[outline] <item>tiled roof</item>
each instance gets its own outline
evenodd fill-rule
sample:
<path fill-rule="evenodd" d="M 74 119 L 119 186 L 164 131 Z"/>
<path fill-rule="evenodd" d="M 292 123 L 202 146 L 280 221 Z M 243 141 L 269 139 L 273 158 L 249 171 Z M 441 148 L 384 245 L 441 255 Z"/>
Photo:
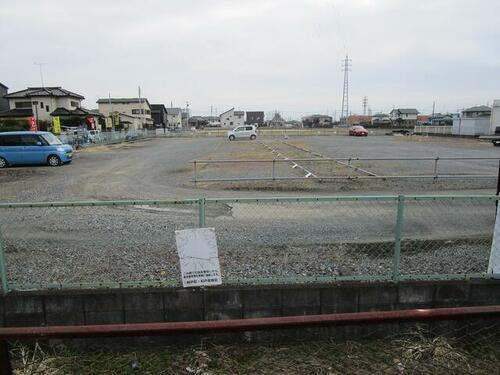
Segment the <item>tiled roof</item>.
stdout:
<path fill-rule="evenodd" d="M 15 92 L 10 93 L 4 96 L 4 97 L 8 99 L 32 97 L 46 96 L 49 97 L 73 97 L 79 99 L 84 99 L 83 96 L 70 91 L 64 89 L 60 87 L 29 87 L 27 89 Z"/>
<path fill-rule="evenodd" d="M 476 106 L 469 108 L 465 109 L 463 112 L 482 112 L 491 111 L 491 108 L 483 105 L 484 106 Z"/>

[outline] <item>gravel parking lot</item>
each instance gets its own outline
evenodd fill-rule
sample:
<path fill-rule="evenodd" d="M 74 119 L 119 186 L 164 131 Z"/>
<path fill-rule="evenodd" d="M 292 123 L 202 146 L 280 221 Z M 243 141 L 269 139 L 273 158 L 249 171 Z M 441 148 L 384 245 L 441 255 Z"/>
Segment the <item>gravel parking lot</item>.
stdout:
<path fill-rule="evenodd" d="M 9 280 L 18 283 L 178 280 L 178 261 L 175 247 L 174 230 L 198 226 L 197 207 L 189 205 L 159 207 L 7 209 L 0 212 L 0 224 L 5 240 Z M 230 203 L 207 206 L 207 225 L 216 229 L 224 278 L 319 276 L 346 275 L 385 275 L 391 272 L 396 204 L 377 202 L 365 203 L 351 202 L 326 205 L 310 204 L 252 204 Z M 101 146 L 78 152 L 73 164 L 58 168 L 40 167 L 18 167 L 0 171 L 0 197 L 3 202 L 75 200 L 188 198 L 229 196 L 311 195 L 339 193 L 334 184 L 276 191 L 261 189 L 241 191 L 226 187 L 194 186 L 190 161 L 194 159 L 225 157 L 256 157 L 270 152 L 256 142 L 231 142 L 218 138 L 157 139 L 113 146 Z M 406 274 L 427 273 L 484 272 L 487 266 L 495 209 L 491 203 L 457 201 L 452 203 L 419 203 L 408 208 L 402 252 L 402 269 Z M 362 139 L 323 136 L 295 138 L 288 140 L 333 156 L 351 155 L 356 150 L 366 156 L 419 154 L 498 156 L 498 149 L 474 141 L 450 140 L 446 143 L 412 140 L 405 137 L 370 137 Z M 344 186 L 341 194 L 413 192 L 435 193 L 442 187 L 438 184 L 405 186 L 397 189 L 385 186 Z M 492 193 L 492 182 L 469 189 L 468 185 L 453 186 L 451 192 Z M 494 170 L 494 164 L 473 167 Z"/>

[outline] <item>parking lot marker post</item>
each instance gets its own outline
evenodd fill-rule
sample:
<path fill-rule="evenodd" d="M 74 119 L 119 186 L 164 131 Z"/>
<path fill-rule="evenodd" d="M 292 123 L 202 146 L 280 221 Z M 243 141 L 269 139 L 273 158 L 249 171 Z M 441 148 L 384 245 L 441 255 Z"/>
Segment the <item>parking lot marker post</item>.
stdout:
<path fill-rule="evenodd" d="M 205 216 L 206 218 L 205 211 L 206 202 L 205 198 L 202 198 L 198 200 L 199 214 L 199 227 L 201 228 L 205 227 Z"/>
<path fill-rule="evenodd" d="M 2 234 L 1 230 L 1 226 L 0 228 L 0 278 L 2 289 L 3 294 L 6 294 L 8 291 L 8 284 L 7 277 L 6 264 L 4 248 L 4 243 Z"/>
<path fill-rule="evenodd" d="M 404 221 L 404 198 L 403 194 L 398 196 L 397 216 L 395 230 L 395 239 L 393 259 L 393 281 L 395 282 L 399 281 L 400 271 L 401 241 Z"/>

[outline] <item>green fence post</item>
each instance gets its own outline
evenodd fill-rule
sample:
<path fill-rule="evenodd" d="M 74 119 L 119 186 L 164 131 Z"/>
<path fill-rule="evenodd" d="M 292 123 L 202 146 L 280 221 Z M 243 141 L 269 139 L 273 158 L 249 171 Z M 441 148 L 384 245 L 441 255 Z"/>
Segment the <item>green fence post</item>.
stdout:
<path fill-rule="evenodd" d="M 399 280 L 400 272 L 400 267 L 401 245 L 401 241 L 403 229 L 404 217 L 404 196 L 399 194 L 398 198 L 397 215 L 397 219 L 395 229 L 395 239 L 393 259 L 393 281 L 396 282 Z"/>
<path fill-rule="evenodd" d="M 6 263 L 4 249 L 4 244 L 1 230 L 1 226 L 0 229 L 0 278 L 2 289 L 3 294 L 6 294 L 8 291 L 8 283 L 7 276 Z"/>
<path fill-rule="evenodd" d="M 199 227 L 201 228 L 205 227 L 205 217 L 206 219 L 205 211 L 205 207 L 206 203 L 205 198 L 202 198 L 198 200 L 199 214 Z"/>

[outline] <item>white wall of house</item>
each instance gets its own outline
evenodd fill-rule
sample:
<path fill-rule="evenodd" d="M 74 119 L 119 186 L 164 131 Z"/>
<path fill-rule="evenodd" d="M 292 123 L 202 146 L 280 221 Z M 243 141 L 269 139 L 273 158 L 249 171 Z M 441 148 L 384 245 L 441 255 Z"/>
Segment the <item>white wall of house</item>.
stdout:
<path fill-rule="evenodd" d="M 167 112 L 167 119 L 169 127 L 176 128 L 178 129 L 182 127 L 182 122 L 181 113 L 175 114 L 168 114 Z"/>
<path fill-rule="evenodd" d="M 488 135 L 490 131 L 490 118 L 460 118 L 453 119 L 452 135 L 466 135 L 473 136 L 484 135 Z"/>
<path fill-rule="evenodd" d="M 394 121 L 395 121 L 400 118 L 405 121 L 416 121 L 417 119 L 418 114 L 412 114 L 404 113 L 400 114 L 399 112 L 395 111 L 391 111 L 390 115 L 390 119 Z"/>
<path fill-rule="evenodd" d="M 147 101 L 142 101 L 141 103 L 137 102 L 130 102 L 114 103 L 102 102 L 98 103 L 98 111 L 105 116 L 110 116 L 110 113 L 114 112 L 118 112 L 139 119 L 139 129 L 147 125 L 152 125 L 153 122 L 151 114 L 151 108 Z"/>
<path fill-rule="evenodd" d="M 126 114 L 132 116 L 140 118 L 151 118 L 151 109 L 147 102 L 145 101 L 141 103 L 136 102 L 128 103 L 98 103 L 98 109 L 101 114 L 108 116 L 112 112 L 118 112 Z"/>
<path fill-rule="evenodd" d="M 241 116 L 235 116 L 234 111 L 235 113 L 234 108 L 230 110 L 223 113 L 219 116 L 220 118 L 221 127 L 228 128 L 234 128 L 238 126 L 244 125 L 244 115 L 240 117 Z"/>
<path fill-rule="evenodd" d="M 9 103 L 10 109 L 22 108 L 18 106 L 29 102 L 34 116 L 38 116 L 38 120 L 51 121 L 52 117 L 50 115 L 56 108 L 64 108 L 69 110 L 73 110 L 81 106 L 81 99 L 66 97 L 53 97 L 42 96 L 38 97 L 22 98 L 9 99 Z M 28 106 L 23 108 L 29 108 Z"/>

